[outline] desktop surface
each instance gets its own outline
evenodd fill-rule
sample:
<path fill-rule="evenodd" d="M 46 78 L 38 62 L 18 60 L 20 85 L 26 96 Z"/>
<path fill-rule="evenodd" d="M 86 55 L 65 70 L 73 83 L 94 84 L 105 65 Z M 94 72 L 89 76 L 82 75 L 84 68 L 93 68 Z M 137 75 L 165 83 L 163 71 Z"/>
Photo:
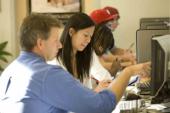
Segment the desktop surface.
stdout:
<path fill-rule="evenodd" d="M 117 104 L 116 109 L 111 113 L 170 113 L 170 102 L 161 102 L 154 104 L 152 104 L 152 96 L 149 95 L 151 94 L 147 94 L 141 95 L 138 91 L 139 95 L 136 94 L 137 95 L 133 94 L 127 95 L 127 92 L 125 92 L 125 94 L 122 98 L 120 102 Z M 128 96 L 131 96 L 129 95 L 134 96 L 134 98 L 130 98 L 130 100 Z M 136 87 L 137 86 L 132 86 L 135 88 L 129 88 L 131 89 L 135 89 Z M 141 97 L 139 99 L 138 95 L 139 96 Z M 130 87 L 132 87 L 131 85 Z M 126 98 L 125 96 L 126 94 Z"/>

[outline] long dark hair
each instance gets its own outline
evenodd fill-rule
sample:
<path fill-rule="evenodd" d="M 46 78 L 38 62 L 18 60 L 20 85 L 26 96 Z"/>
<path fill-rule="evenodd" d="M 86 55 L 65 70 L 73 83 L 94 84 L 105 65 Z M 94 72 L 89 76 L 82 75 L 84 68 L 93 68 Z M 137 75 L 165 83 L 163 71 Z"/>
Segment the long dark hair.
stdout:
<path fill-rule="evenodd" d="M 115 43 L 113 35 L 111 31 L 107 26 L 103 25 L 97 25 L 94 32 L 92 42 L 93 46 L 93 50 L 94 49 L 96 54 L 99 56 L 103 55 L 106 51 L 112 49 L 114 46 L 114 41 Z M 102 47 L 102 51 L 101 49 Z"/>
<path fill-rule="evenodd" d="M 71 41 L 71 38 L 69 34 L 69 29 L 72 28 L 77 32 L 80 30 L 90 27 L 95 26 L 94 22 L 93 22 L 89 16 L 83 13 L 77 13 L 70 17 L 70 18 L 66 24 L 62 34 L 61 37 L 61 42 L 63 46 L 63 48 L 59 50 L 57 57 L 58 60 L 62 62 L 62 63 L 70 73 L 74 75 L 73 70 L 73 68 L 71 62 L 71 56 L 73 53 L 73 49 Z M 78 51 L 76 55 L 76 62 L 78 78 L 82 82 L 84 77 L 89 77 L 89 73 L 90 67 L 92 56 L 92 43 L 90 42 L 84 50 L 80 52 Z"/>

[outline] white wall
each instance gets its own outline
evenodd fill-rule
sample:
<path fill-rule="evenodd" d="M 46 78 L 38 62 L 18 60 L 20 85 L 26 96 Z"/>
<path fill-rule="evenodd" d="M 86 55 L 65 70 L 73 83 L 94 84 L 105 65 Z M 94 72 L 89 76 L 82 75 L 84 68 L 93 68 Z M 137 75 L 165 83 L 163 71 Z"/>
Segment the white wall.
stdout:
<path fill-rule="evenodd" d="M 119 22 L 120 24 L 117 29 L 114 33 L 114 38 L 115 36 L 116 40 L 117 45 L 121 47 L 126 48 L 133 42 L 135 42 L 136 38 L 136 31 L 139 27 L 139 19 L 143 17 L 170 17 L 170 0 L 100 0 L 100 7 L 108 6 L 114 6 L 118 9 L 120 14 L 120 18 Z M 135 50 L 135 45 L 133 49 Z"/>
<path fill-rule="evenodd" d="M 15 8 L 16 12 L 15 10 L 16 20 L 16 31 L 17 35 L 18 33 L 20 26 L 21 25 L 23 20 L 26 16 L 26 14 L 27 16 L 29 11 L 28 10 L 28 1 L 30 0 L 15 0 L 15 4 L 16 10 Z M 16 50 L 16 54 L 18 55 L 20 51 L 19 39 L 17 38 L 16 46 L 17 46 Z"/>
<path fill-rule="evenodd" d="M 15 12 L 14 14 L 15 10 L 15 4 L 14 0 L 1 0 L 1 4 L 0 8 L 1 6 L 0 15 L 0 42 L 8 41 L 8 46 L 7 44 L 6 51 L 11 52 L 13 56 L 11 57 L 7 57 L 9 58 L 9 62 L 10 62 L 14 59 L 16 55 L 16 51 L 15 36 Z M 8 65 L 2 62 L 0 62 L 2 66 L 3 63 L 4 67 L 6 65 Z"/>
<path fill-rule="evenodd" d="M 88 15 L 92 10 L 102 7 L 100 5 L 100 1 L 102 0 L 82 0 L 84 4 L 83 5 L 83 12 L 87 13 Z M 105 0 L 105 2 L 107 1 L 109 0 Z"/>

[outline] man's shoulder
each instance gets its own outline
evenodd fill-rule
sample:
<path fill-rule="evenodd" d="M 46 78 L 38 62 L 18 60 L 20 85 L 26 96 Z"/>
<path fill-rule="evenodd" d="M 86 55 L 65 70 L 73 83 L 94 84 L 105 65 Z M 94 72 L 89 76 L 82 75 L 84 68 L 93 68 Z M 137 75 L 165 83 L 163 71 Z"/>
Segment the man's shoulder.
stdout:
<path fill-rule="evenodd" d="M 69 73 L 60 66 L 58 65 L 46 64 L 45 69 L 41 70 L 45 73 L 46 73 L 47 77 L 49 75 L 63 75 L 61 76 L 65 75 L 68 75 Z"/>

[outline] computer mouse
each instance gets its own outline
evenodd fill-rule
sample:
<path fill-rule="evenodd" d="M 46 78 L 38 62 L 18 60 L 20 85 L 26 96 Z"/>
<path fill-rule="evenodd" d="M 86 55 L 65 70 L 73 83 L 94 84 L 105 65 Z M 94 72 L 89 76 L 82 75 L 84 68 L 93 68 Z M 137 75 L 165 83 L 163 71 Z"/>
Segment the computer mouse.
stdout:
<path fill-rule="evenodd" d="M 162 110 L 160 111 L 163 113 L 170 113 L 170 106 L 169 108 L 165 108 Z"/>
<path fill-rule="evenodd" d="M 133 93 L 127 93 L 125 97 L 126 100 L 137 100 L 142 98 L 138 95 Z"/>

